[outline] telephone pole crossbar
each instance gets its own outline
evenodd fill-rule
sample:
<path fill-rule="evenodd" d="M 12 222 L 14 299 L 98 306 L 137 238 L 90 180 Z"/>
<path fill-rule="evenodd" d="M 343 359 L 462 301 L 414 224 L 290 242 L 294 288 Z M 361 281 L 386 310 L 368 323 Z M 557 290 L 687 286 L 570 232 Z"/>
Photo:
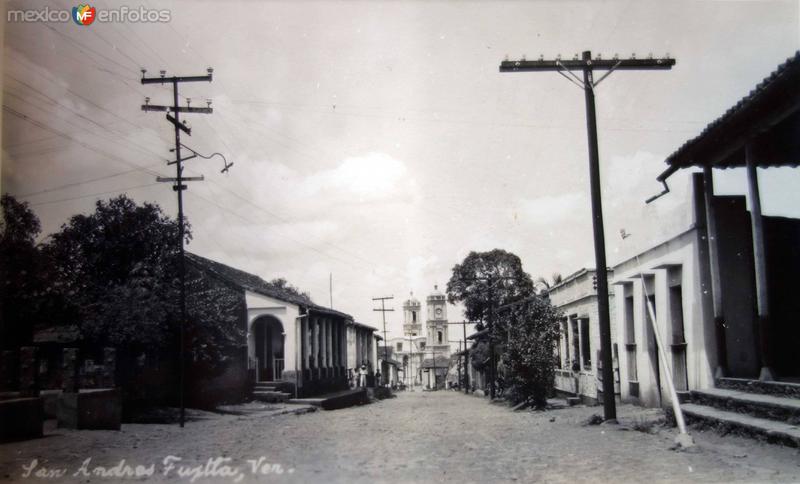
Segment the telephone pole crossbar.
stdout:
<path fill-rule="evenodd" d="M 173 102 L 171 106 L 149 104 L 150 98 L 145 98 L 145 103 L 141 107 L 144 112 L 154 111 L 167 112 L 166 119 L 173 125 L 175 132 L 175 148 L 176 160 L 167 164 L 176 164 L 176 177 L 158 177 L 156 181 L 173 183 L 173 190 L 177 192 L 178 210 L 178 228 L 180 299 L 179 343 L 179 375 L 180 427 L 184 427 L 185 423 L 185 335 L 186 313 L 186 277 L 184 245 L 185 229 L 182 192 L 189 187 L 183 183 L 190 181 L 202 181 L 204 177 L 183 177 L 183 162 L 193 157 L 182 158 L 180 135 L 181 131 L 191 136 L 191 130 L 180 121 L 180 113 L 193 113 L 212 114 L 209 100 L 207 108 L 194 108 L 187 106 L 179 106 L 179 84 L 186 82 L 211 82 L 213 70 L 208 67 L 206 76 L 179 76 L 165 77 L 165 71 L 161 71 L 161 76 L 148 78 L 145 69 L 141 70 L 142 74 L 141 83 L 145 85 L 150 84 L 172 84 L 173 92 Z"/>
<path fill-rule="evenodd" d="M 593 59 L 590 51 L 584 51 L 580 59 L 576 57 L 571 60 L 552 59 L 502 61 L 498 70 L 505 72 L 556 71 L 583 89 L 585 96 L 586 117 L 588 141 L 591 199 L 596 270 L 599 322 L 602 364 L 602 382 L 604 417 L 606 421 L 616 420 L 613 364 L 609 309 L 608 282 L 601 194 L 598 142 L 595 103 L 595 87 L 616 70 L 662 70 L 671 69 L 677 62 L 671 57 L 637 59 L 633 57 L 629 59 L 602 59 L 598 56 Z M 599 79 L 594 81 L 594 70 L 603 70 L 608 71 Z M 580 70 L 583 74 L 582 81 L 572 70 Z"/>

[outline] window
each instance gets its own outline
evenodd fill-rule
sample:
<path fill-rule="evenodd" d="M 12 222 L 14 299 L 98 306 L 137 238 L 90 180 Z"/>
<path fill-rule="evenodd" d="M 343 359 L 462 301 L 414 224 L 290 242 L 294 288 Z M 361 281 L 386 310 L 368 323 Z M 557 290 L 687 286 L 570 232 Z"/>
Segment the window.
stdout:
<path fill-rule="evenodd" d="M 426 343 L 424 342 L 420 342 L 419 345 L 420 349 L 424 349 L 426 347 Z"/>
<path fill-rule="evenodd" d="M 633 290 L 631 285 L 627 285 L 625 289 L 626 296 L 624 300 L 624 307 L 625 347 L 627 363 L 627 370 L 630 392 L 631 396 L 638 396 L 638 384 L 634 383 L 638 381 L 637 356 L 637 349 L 635 333 L 634 304 Z"/>
<path fill-rule="evenodd" d="M 440 331 L 438 331 L 437 334 L 437 339 L 439 344 L 442 344 L 443 340 L 443 333 Z"/>
<path fill-rule="evenodd" d="M 398 352 L 402 352 L 403 350 L 403 343 L 401 342 L 397 342 L 396 345 L 396 349 Z"/>
<path fill-rule="evenodd" d="M 556 337 L 555 344 L 554 354 L 555 362 L 555 368 L 561 370 L 562 366 L 561 345 L 562 337 L 560 330 Z"/>
<path fill-rule="evenodd" d="M 670 347 L 673 360 L 673 378 L 675 387 L 679 391 L 684 391 L 688 390 L 688 372 L 686 360 L 686 343 L 685 338 L 683 314 L 682 291 L 681 285 L 676 285 L 669 288 L 670 312 L 672 340 Z"/>
<path fill-rule="evenodd" d="M 412 323 L 416 323 L 417 321 L 417 313 L 416 311 L 412 311 Z"/>
<path fill-rule="evenodd" d="M 625 327 L 626 331 L 625 332 L 626 343 L 631 344 L 635 344 L 634 319 L 634 299 L 632 295 L 625 297 Z"/>
<path fill-rule="evenodd" d="M 570 319 L 571 340 L 572 350 L 572 359 L 571 369 L 574 371 L 580 371 L 580 344 L 579 333 L 578 320 L 574 317 Z"/>
<path fill-rule="evenodd" d="M 584 369 L 591 369 L 592 364 L 591 359 L 589 318 L 583 318 L 579 320 L 580 322 L 580 337 L 581 347 L 582 365 Z"/>

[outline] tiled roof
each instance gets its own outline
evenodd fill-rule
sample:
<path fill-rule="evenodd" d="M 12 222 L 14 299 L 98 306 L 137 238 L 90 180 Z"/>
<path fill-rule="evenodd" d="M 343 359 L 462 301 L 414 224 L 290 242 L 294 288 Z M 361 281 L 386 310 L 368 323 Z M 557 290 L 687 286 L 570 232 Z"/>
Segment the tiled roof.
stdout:
<path fill-rule="evenodd" d="M 707 163 L 698 153 L 702 149 L 714 145 L 727 144 L 732 140 L 743 142 L 743 135 L 749 134 L 748 129 L 762 117 L 770 116 L 776 110 L 790 108 L 790 97 L 796 100 L 800 91 L 800 51 L 797 51 L 744 97 L 722 115 L 707 125 L 699 135 L 685 143 L 667 158 L 666 163 L 671 166 L 670 173 L 675 169 Z M 738 157 L 735 162 L 728 156 L 725 163 L 719 163 L 714 166 L 738 166 L 743 161 Z M 789 164 L 796 166 L 800 160 L 795 160 Z M 718 149 L 729 148 L 720 145 Z M 663 174 L 659 179 L 666 178 Z M 785 117 L 792 113 L 786 113 Z"/>
<path fill-rule="evenodd" d="M 202 270 L 212 273 L 234 285 L 246 290 L 306 308 L 313 311 L 333 315 L 352 320 L 352 316 L 332 309 L 317 305 L 307 298 L 269 283 L 260 277 L 195 254 L 186 252 L 186 260 Z"/>

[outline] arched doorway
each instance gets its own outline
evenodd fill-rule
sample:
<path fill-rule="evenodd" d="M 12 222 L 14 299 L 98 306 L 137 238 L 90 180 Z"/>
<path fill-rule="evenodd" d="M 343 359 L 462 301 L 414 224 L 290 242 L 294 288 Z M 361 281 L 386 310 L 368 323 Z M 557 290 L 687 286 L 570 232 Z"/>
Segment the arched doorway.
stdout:
<path fill-rule="evenodd" d="M 255 353 L 255 357 L 257 360 L 257 381 L 275 381 L 280 380 L 284 369 L 284 344 L 285 334 L 281 322 L 275 318 L 270 316 L 262 316 L 254 321 L 252 329 L 254 341 Z"/>

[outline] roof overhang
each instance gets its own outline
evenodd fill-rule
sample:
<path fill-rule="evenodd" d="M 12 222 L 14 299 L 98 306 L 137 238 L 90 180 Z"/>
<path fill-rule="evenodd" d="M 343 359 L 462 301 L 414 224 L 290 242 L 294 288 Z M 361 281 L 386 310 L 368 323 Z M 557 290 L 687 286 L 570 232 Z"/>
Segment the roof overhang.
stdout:
<path fill-rule="evenodd" d="M 755 164 L 759 167 L 788 166 L 797 167 L 800 163 L 800 115 L 800 51 L 798 51 L 728 111 L 707 126 L 700 135 L 688 141 L 665 160 L 670 167 L 656 178 L 662 182 L 679 169 L 693 167 L 726 168 L 745 166 L 745 146 L 751 143 Z"/>

